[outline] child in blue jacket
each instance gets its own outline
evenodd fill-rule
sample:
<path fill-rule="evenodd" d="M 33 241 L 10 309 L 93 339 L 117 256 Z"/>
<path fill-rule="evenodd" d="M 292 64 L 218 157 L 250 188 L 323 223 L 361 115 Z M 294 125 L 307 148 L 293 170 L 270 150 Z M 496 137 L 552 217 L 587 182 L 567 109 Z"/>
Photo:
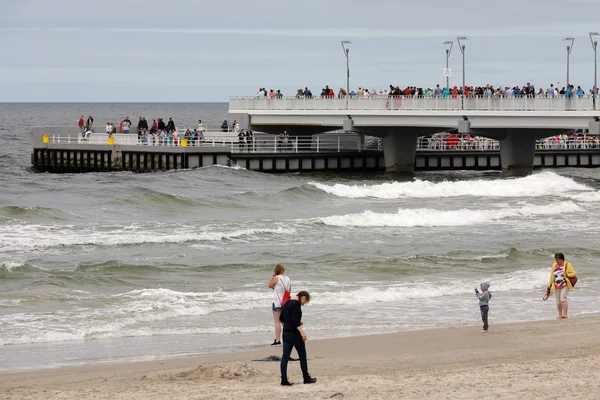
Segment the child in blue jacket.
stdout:
<path fill-rule="evenodd" d="M 477 288 L 475 288 L 475 292 L 479 300 L 480 311 L 483 323 L 483 328 L 482 333 L 487 333 L 489 327 L 488 320 L 489 304 L 489 300 L 493 297 L 489 289 L 490 284 L 488 282 L 484 282 L 480 284 L 481 294 Z"/>

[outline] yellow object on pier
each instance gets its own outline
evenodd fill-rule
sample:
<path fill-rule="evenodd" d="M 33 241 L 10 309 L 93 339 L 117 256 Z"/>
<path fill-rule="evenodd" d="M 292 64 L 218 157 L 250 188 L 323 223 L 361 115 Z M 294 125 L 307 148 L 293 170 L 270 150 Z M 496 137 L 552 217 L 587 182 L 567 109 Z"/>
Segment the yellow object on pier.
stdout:
<path fill-rule="evenodd" d="M 187 147 L 187 140 L 186 138 L 182 138 L 181 141 L 181 147 Z"/>
<path fill-rule="evenodd" d="M 48 134 L 44 134 L 42 138 L 44 144 L 45 143 L 49 143 L 49 138 Z"/>
<path fill-rule="evenodd" d="M 114 138 L 113 136 L 109 136 L 107 139 L 107 143 L 110 145 L 114 145 Z"/>

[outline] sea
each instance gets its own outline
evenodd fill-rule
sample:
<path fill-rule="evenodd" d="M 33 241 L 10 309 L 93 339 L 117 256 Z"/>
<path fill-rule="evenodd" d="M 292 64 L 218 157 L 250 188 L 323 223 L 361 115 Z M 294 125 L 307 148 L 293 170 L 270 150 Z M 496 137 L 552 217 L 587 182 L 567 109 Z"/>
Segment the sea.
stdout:
<path fill-rule="evenodd" d="M 217 125 L 229 117 L 226 103 L 21 104 L 0 103 L 0 372 L 95 364 L 162 359 L 269 347 L 274 338 L 271 291 L 266 287 L 276 264 L 282 263 L 292 280 L 293 291 L 308 290 L 312 301 L 304 307 L 304 326 L 310 340 L 427 329 L 470 326 L 478 330 L 481 322 L 474 288 L 488 280 L 493 297 L 490 303 L 490 329 L 501 323 L 554 319 L 557 315 L 554 298 L 542 302 L 555 252 L 563 251 L 578 273 L 579 282 L 569 297 L 571 317 L 600 315 L 600 169 L 540 169 L 528 177 L 506 178 L 498 172 L 419 172 L 412 174 L 256 173 L 236 166 L 141 174 L 125 172 L 74 174 L 35 173 L 30 167 L 32 126 L 75 126 L 80 115 L 94 115 L 97 127 L 124 117 L 172 118 L 178 126 L 194 126 L 198 119 Z"/>

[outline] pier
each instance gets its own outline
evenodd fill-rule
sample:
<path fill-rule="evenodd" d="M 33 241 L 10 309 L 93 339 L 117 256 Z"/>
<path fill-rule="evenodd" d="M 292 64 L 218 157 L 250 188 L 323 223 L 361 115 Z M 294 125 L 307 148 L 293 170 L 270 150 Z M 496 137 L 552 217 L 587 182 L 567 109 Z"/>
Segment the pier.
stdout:
<path fill-rule="evenodd" d="M 151 139 L 146 143 L 139 142 L 136 132 L 128 134 L 117 133 L 110 136 L 104 133 L 94 133 L 86 140 L 72 128 L 58 127 L 39 127 L 32 131 L 33 148 L 31 159 L 33 169 L 40 172 L 67 173 L 128 171 L 138 173 L 207 167 L 212 165 L 237 166 L 250 170 L 264 172 L 302 172 L 321 171 L 344 172 L 377 172 L 386 171 L 384 146 L 386 142 L 382 138 L 353 133 L 346 133 L 342 130 L 319 134 L 293 136 L 284 141 L 271 134 L 256 133 L 253 142 L 240 142 L 235 135 L 219 136 L 220 132 L 208 133 L 204 140 L 188 141 L 182 138 L 169 145 L 161 145 Z M 502 165 L 501 142 L 478 137 L 474 142 L 449 143 L 444 136 L 435 135 L 428 137 L 419 137 L 416 141 L 412 170 L 500 170 Z M 600 141 L 595 139 L 568 144 L 557 144 L 552 140 L 540 140 L 535 143 L 533 168 L 576 167 L 600 167 Z"/>
<path fill-rule="evenodd" d="M 243 115 L 248 125 L 253 129 L 269 132 L 274 132 L 285 129 L 292 135 L 308 135 L 340 129 L 350 132 L 378 137 L 383 140 L 384 163 L 386 171 L 407 172 L 413 171 L 421 163 L 415 162 L 418 138 L 439 132 L 456 130 L 461 134 L 470 134 L 497 140 L 500 148 L 500 167 L 505 173 L 518 175 L 530 172 L 535 167 L 535 145 L 538 140 L 555 135 L 571 132 L 575 129 L 587 130 L 593 135 L 600 134 L 600 113 L 595 109 L 592 97 L 570 98 L 542 97 L 494 98 L 488 97 L 448 98 L 438 97 L 402 97 L 338 98 L 298 97 L 269 99 L 253 97 L 231 97 L 230 102 L 230 113 Z"/>

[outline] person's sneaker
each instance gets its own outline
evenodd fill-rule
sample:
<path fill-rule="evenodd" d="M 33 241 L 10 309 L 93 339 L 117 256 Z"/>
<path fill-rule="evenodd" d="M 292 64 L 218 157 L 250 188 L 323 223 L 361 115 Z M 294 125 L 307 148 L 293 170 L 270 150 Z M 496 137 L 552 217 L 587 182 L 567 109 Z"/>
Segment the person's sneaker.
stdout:
<path fill-rule="evenodd" d="M 273 346 L 279 346 L 281 345 L 281 341 L 274 340 L 274 342 L 270 345 Z"/>
<path fill-rule="evenodd" d="M 291 386 L 294 384 L 290 382 L 289 382 L 287 378 L 283 379 L 283 377 L 281 381 L 281 386 Z"/>
<path fill-rule="evenodd" d="M 308 376 L 309 377 L 304 378 L 304 384 L 313 384 L 317 382 L 317 378 L 312 377 Z"/>

